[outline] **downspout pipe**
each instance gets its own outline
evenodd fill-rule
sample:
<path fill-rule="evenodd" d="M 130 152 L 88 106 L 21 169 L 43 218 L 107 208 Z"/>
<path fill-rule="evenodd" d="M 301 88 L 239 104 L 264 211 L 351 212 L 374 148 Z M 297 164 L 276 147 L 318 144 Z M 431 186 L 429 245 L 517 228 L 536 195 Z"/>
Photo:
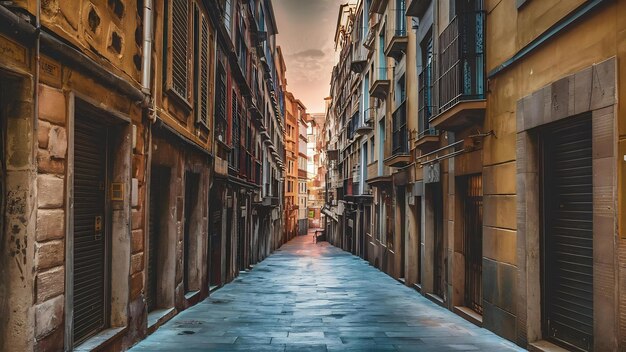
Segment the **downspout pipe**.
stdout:
<path fill-rule="evenodd" d="M 150 85 L 151 80 L 152 58 L 153 34 L 153 17 L 152 12 L 153 4 L 153 0 L 144 0 L 143 15 L 143 46 L 142 50 L 143 52 L 142 73 L 141 84 L 143 93 L 150 95 L 151 93 Z"/>

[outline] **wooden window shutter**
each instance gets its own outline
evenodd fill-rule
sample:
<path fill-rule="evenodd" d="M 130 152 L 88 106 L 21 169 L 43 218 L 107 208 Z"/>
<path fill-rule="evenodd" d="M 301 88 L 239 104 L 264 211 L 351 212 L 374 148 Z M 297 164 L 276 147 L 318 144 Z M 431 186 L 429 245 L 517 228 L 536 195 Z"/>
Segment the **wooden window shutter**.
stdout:
<path fill-rule="evenodd" d="M 171 25 L 169 34 L 168 57 L 168 64 L 169 68 L 167 80 L 167 89 L 174 92 L 185 101 L 189 102 L 189 93 L 190 59 L 188 47 L 190 31 L 189 4 L 189 0 L 171 0 L 169 6 L 171 16 L 169 20 Z"/>
<path fill-rule="evenodd" d="M 204 14 L 200 13 L 198 17 L 199 33 L 199 57 L 195 59 L 198 60 L 199 75 L 198 94 L 197 93 L 198 100 L 196 103 L 196 122 L 201 125 L 208 128 L 209 124 L 210 99 L 209 82 L 210 63 L 209 62 L 209 27 L 208 20 Z"/>

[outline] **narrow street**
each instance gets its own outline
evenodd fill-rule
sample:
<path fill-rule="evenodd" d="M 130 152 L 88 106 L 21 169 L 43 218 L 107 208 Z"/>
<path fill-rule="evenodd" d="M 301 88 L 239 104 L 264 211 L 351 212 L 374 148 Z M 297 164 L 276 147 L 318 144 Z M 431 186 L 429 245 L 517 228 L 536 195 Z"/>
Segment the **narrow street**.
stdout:
<path fill-rule="evenodd" d="M 521 350 L 513 344 L 464 320 L 453 313 L 440 307 L 371 266 L 366 262 L 324 242 L 314 245 L 311 233 L 307 236 L 296 237 L 271 256 L 213 294 L 203 302 L 182 312 L 146 339 L 134 347 L 132 351 L 184 350 L 189 351 L 393 351 L 514 351 Z"/>

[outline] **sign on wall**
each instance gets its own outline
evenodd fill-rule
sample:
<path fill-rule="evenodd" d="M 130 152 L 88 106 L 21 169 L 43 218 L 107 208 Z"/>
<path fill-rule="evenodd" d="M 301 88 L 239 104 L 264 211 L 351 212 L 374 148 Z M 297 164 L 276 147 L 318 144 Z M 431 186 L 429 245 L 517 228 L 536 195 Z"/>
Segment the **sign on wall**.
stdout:
<path fill-rule="evenodd" d="M 425 166 L 424 167 L 424 183 L 428 184 L 429 183 L 435 183 L 440 182 L 440 164 L 438 163 L 433 163 Z"/>

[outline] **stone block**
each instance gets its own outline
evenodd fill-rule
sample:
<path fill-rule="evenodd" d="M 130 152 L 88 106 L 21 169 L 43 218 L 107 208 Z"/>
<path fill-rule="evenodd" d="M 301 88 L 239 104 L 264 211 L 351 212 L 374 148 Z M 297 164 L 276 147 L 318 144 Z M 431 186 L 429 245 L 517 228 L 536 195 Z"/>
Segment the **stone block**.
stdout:
<path fill-rule="evenodd" d="M 65 215 L 64 210 L 60 209 L 51 210 L 45 209 L 39 209 L 37 213 L 37 220 L 36 241 L 45 241 L 55 239 L 62 239 L 65 235 L 64 229 Z"/>
<path fill-rule="evenodd" d="M 141 294 L 143 290 L 144 280 L 144 276 L 143 271 L 141 271 L 131 276 L 130 283 L 130 299 L 131 301 L 137 298 Z"/>
<path fill-rule="evenodd" d="M 611 187 L 615 185 L 615 174 L 613 171 L 615 162 L 614 158 L 610 157 L 603 158 L 593 159 L 593 187 Z"/>
<path fill-rule="evenodd" d="M 51 157 L 58 159 L 65 159 L 67 150 L 67 136 L 65 128 L 56 126 L 52 126 L 50 130 L 49 139 L 49 143 L 48 148 Z"/>
<path fill-rule="evenodd" d="M 498 335 L 512 341 L 514 341 L 516 337 L 516 320 L 515 316 L 483 300 L 484 305 L 483 309 L 483 326 L 484 328 L 492 331 Z"/>
<path fill-rule="evenodd" d="M 141 155 L 133 155 L 132 168 L 132 177 L 142 181 L 144 181 L 145 173 L 145 168 L 144 157 Z"/>
<path fill-rule="evenodd" d="M 144 266 L 144 254 L 145 253 L 141 252 L 131 256 L 131 275 L 143 270 Z"/>
<path fill-rule="evenodd" d="M 54 330 L 46 336 L 41 338 L 37 338 L 36 343 L 34 350 L 36 352 L 51 352 L 62 351 L 64 347 L 64 337 L 65 329 L 59 328 Z"/>
<path fill-rule="evenodd" d="M 592 116 L 593 146 L 593 159 L 612 157 L 615 155 L 615 121 L 614 106 L 609 106 L 609 107 L 593 111 Z"/>
<path fill-rule="evenodd" d="M 492 195 L 497 194 L 516 194 L 516 163 L 513 161 L 507 163 L 488 166 L 483 169 L 483 186 L 484 188 L 483 193 Z"/>
<path fill-rule="evenodd" d="M 40 84 L 39 89 L 39 118 L 53 124 L 65 126 L 66 121 L 66 101 L 65 96 L 62 91 L 50 87 L 46 85 Z"/>
<path fill-rule="evenodd" d="M 574 81 L 574 107 L 573 114 L 575 115 L 580 114 L 584 112 L 590 111 L 591 92 L 592 86 L 592 68 L 588 67 L 572 76 Z"/>
<path fill-rule="evenodd" d="M 551 87 L 550 106 L 550 112 L 551 120 L 554 121 L 562 119 L 568 116 L 569 104 L 569 78 L 562 78 L 552 83 Z"/>
<path fill-rule="evenodd" d="M 483 227 L 483 256 L 497 261 L 515 265 L 517 261 L 516 251 L 517 251 L 517 231 L 488 227 Z"/>
<path fill-rule="evenodd" d="M 41 339 L 62 326 L 64 319 L 64 303 L 65 297 L 63 294 L 35 306 L 35 336 L 37 339 Z"/>
<path fill-rule="evenodd" d="M 37 302 L 43 302 L 51 298 L 59 295 L 64 292 L 64 287 L 65 271 L 63 267 L 56 267 L 47 271 L 38 273 L 36 279 L 36 292 Z"/>
<path fill-rule="evenodd" d="M 38 207 L 44 209 L 59 208 L 63 206 L 64 202 L 64 180 L 58 176 L 41 174 L 37 176 L 38 202 Z"/>
<path fill-rule="evenodd" d="M 65 256 L 65 249 L 63 240 L 55 240 L 41 243 L 36 243 L 35 248 L 35 262 L 37 270 L 47 269 L 56 266 L 63 265 Z"/>
<path fill-rule="evenodd" d="M 508 229 L 516 229 L 517 225 L 516 212 L 516 195 L 485 195 L 483 199 L 484 207 L 483 225 Z"/>
<path fill-rule="evenodd" d="M 591 110 L 595 110 L 606 107 L 615 103 L 616 99 L 616 61 L 614 57 L 603 62 L 593 66 L 592 73 L 592 86 L 590 108 Z"/>
<path fill-rule="evenodd" d="M 139 230 L 132 230 L 131 233 L 131 247 L 132 253 L 137 253 L 144 250 L 144 233 L 142 229 L 137 229 Z"/>
<path fill-rule="evenodd" d="M 497 293 L 497 262 L 483 257 L 482 266 L 482 271 L 483 293 L 483 300 L 489 302 L 493 302 Z"/>
<path fill-rule="evenodd" d="M 131 212 L 131 217 L 132 229 L 134 230 L 139 229 L 143 227 L 143 210 L 136 209 L 132 209 Z"/>
<path fill-rule="evenodd" d="M 43 121 L 39 121 L 37 134 L 38 132 L 38 144 L 39 148 L 47 149 L 48 148 L 49 138 L 49 134 L 51 126 L 49 122 Z"/>
<path fill-rule="evenodd" d="M 41 173 L 46 173 L 58 175 L 63 175 L 65 172 L 65 161 L 51 158 L 50 154 L 48 150 L 42 149 L 38 149 L 37 157 L 37 161 L 38 171 Z"/>
<path fill-rule="evenodd" d="M 497 298 L 493 303 L 502 309 L 514 315 L 516 312 L 517 273 L 517 267 L 508 264 L 498 263 L 498 294 Z"/>

